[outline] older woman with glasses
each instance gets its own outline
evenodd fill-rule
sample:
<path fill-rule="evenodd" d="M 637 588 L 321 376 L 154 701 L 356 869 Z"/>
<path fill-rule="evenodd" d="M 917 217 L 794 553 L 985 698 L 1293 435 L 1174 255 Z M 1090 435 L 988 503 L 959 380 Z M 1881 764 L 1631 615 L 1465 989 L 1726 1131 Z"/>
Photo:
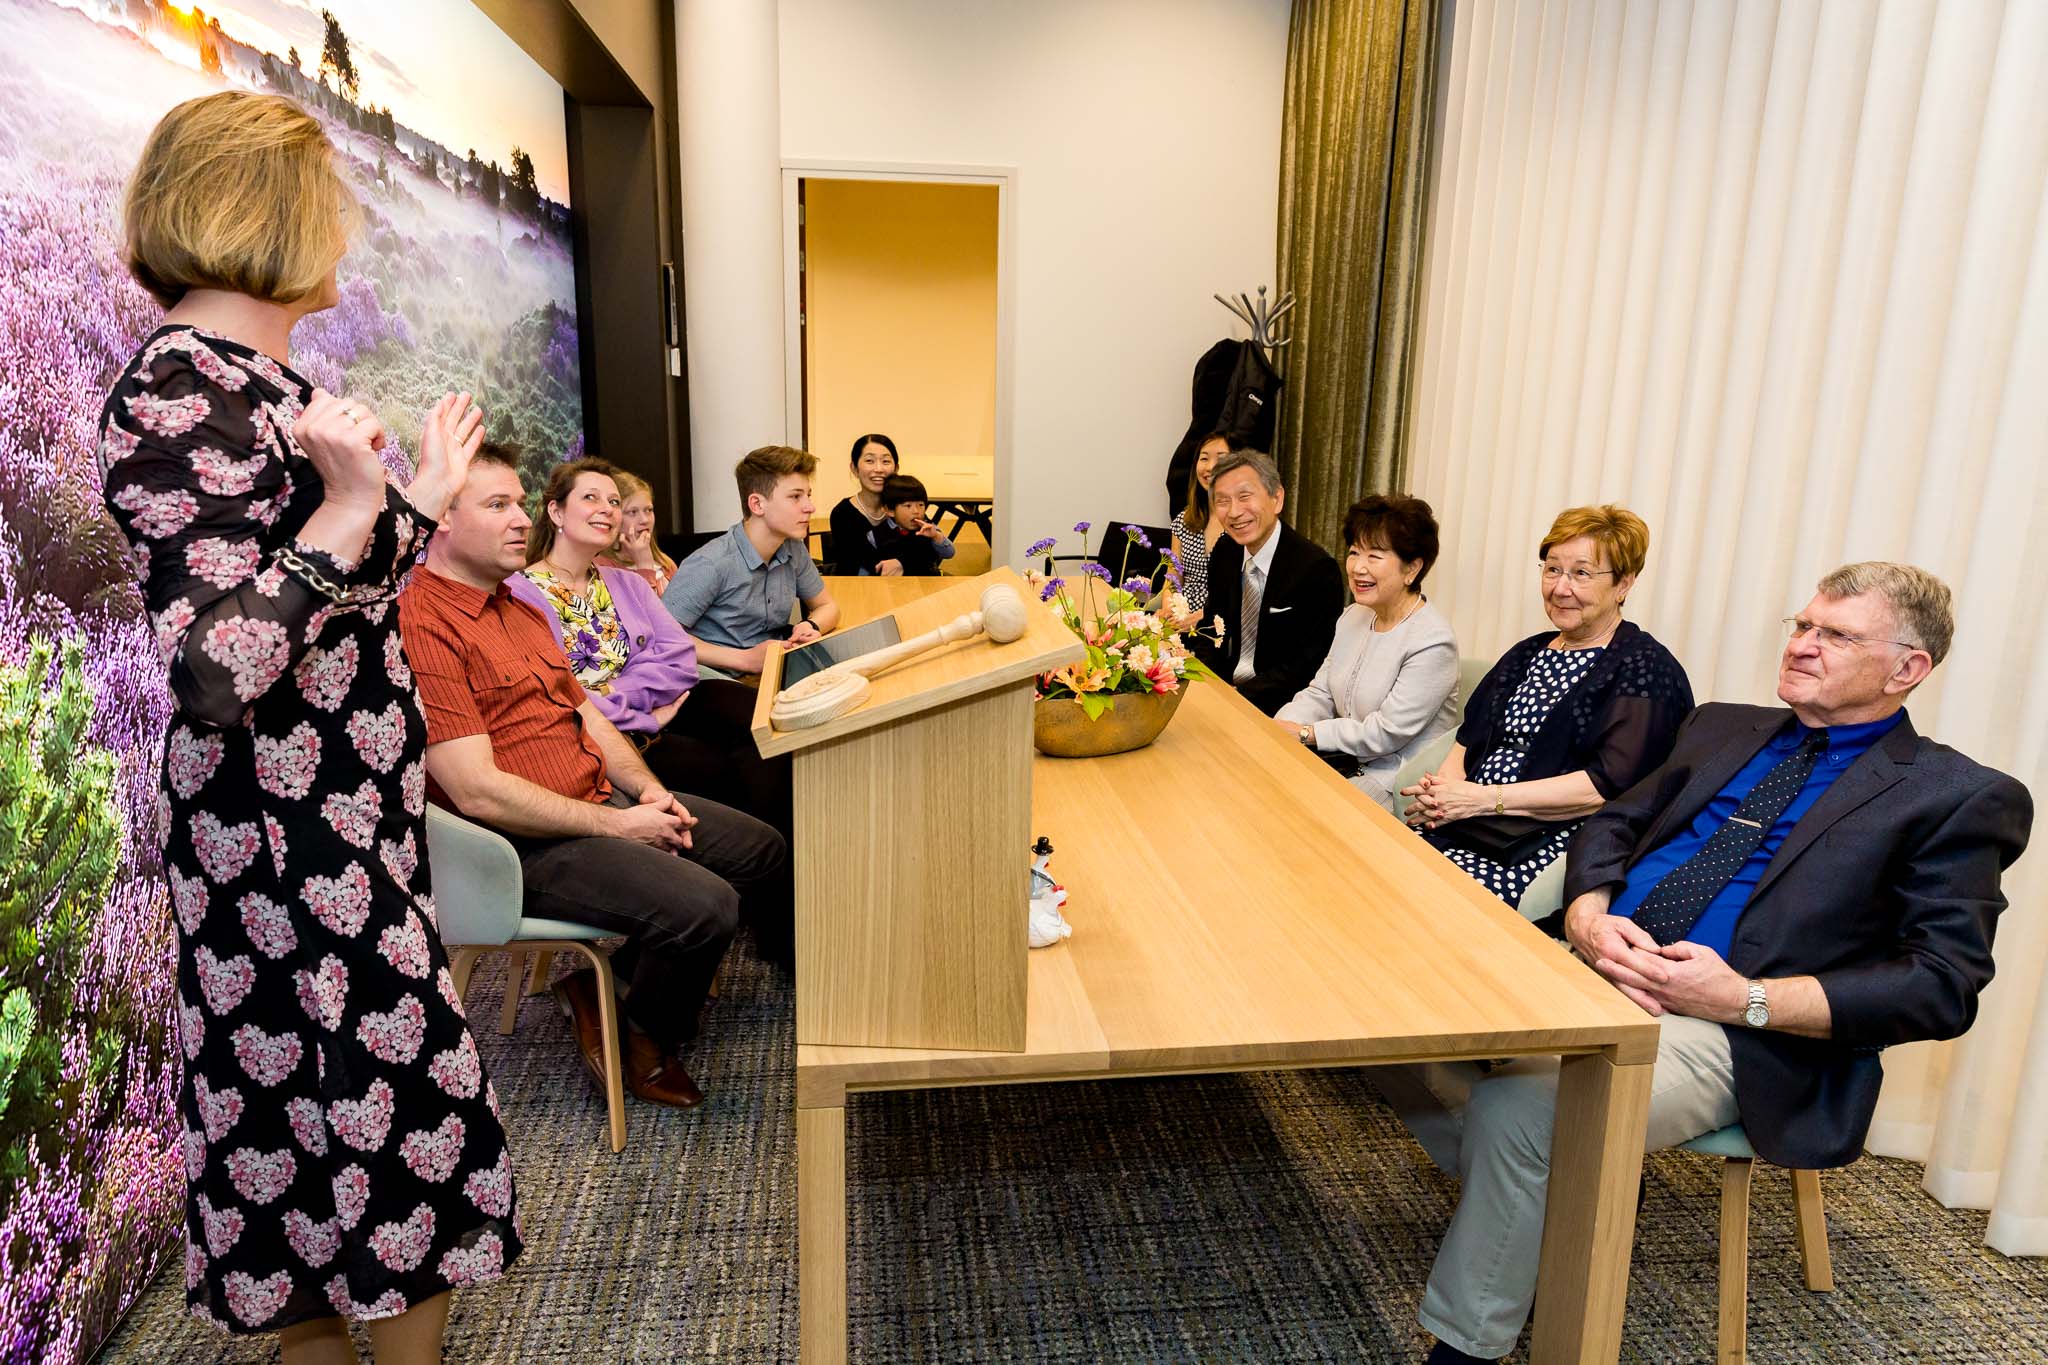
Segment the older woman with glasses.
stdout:
<path fill-rule="evenodd" d="M 1515 644 L 1485 676 L 1470 698 L 1456 742 L 1440 767 L 1400 794 L 1414 798 L 1405 818 L 1458 866 L 1507 903 L 1516 907 L 1537 876 L 1561 853 L 1583 819 L 1659 765 L 1670 752 L 1679 724 L 1694 706 L 1688 678 L 1675 657 L 1649 634 L 1622 618 L 1622 608 L 1647 559 L 1649 532 L 1641 518 L 1617 505 L 1568 508 L 1556 518 L 1538 550 L 1543 607 L 1553 627 Z"/>

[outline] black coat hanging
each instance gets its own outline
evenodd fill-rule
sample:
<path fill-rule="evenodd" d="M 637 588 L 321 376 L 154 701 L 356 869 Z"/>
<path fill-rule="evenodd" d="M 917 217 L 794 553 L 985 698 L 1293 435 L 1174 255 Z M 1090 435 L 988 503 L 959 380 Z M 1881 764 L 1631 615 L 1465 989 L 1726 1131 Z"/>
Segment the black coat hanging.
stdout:
<path fill-rule="evenodd" d="M 1225 339 L 1215 344 L 1197 360 L 1194 370 L 1190 426 L 1171 457 L 1165 479 L 1169 517 L 1179 516 L 1187 501 L 1189 475 L 1202 442 L 1213 433 L 1222 431 L 1237 443 L 1270 453 L 1277 411 L 1274 401 L 1284 382 L 1254 342 Z"/>

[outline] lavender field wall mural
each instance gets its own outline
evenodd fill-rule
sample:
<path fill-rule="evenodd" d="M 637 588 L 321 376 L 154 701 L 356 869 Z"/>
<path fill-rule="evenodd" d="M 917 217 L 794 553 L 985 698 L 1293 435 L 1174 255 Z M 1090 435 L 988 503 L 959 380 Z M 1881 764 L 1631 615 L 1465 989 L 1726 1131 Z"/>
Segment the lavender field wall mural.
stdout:
<path fill-rule="evenodd" d="M 182 1238 L 175 955 L 157 844 L 160 747 L 169 704 L 162 664 L 117 533 L 102 513 L 94 436 L 102 394 L 159 315 L 119 263 L 120 193 L 150 127 L 174 103 L 227 87 L 290 94 L 324 121 L 362 206 L 361 229 L 340 270 L 341 305 L 296 329 L 292 364 L 316 384 L 374 401 L 404 460 L 427 404 L 450 388 L 476 392 L 495 435 L 520 441 L 537 469 L 580 453 L 582 423 L 561 90 L 466 0 L 247 1 L 195 7 L 150 0 L 0 0 L 0 745 L 0 1365 L 86 1359 Z"/>

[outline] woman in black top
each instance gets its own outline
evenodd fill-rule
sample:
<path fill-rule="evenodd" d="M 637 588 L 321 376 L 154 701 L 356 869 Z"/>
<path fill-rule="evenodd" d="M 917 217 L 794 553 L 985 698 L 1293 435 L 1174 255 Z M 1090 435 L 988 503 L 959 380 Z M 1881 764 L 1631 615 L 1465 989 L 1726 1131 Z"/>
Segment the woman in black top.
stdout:
<path fill-rule="evenodd" d="M 903 574 L 901 562 L 879 556 L 874 532 L 889 517 L 879 500 L 884 481 L 899 470 L 899 459 L 895 443 L 887 435 L 876 433 L 860 436 L 853 444 L 848 462 L 859 483 L 855 493 L 837 502 L 830 514 L 833 565 L 839 574 L 892 576 Z"/>
<path fill-rule="evenodd" d="M 1563 851 L 1582 820 L 1658 766 L 1670 752 L 1680 723 L 1694 705 L 1685 670 L 1663 645 L 1621 616 L 1621 608 L 1647 557 L 1648 528 L 1632 511 L 1609 505 L 1568 509 L 1556 518 L 1539 551 L 1544 609 L 1556 628 L 1530 637 L 1510 648 L 1473 691 L 1455 744 L 1438 770 L 1401 794 L 1415 797 L 1406 818 L 1433 845 L 1502 900 L 1517 907 L 1534 879 Z"/>

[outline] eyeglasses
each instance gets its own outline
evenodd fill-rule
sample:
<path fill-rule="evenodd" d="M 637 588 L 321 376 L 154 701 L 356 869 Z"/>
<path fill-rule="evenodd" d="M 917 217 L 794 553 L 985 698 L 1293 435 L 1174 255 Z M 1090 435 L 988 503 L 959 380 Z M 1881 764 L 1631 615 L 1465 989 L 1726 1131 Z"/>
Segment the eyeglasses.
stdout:
<path fill-rule="evenodd" d="M 1576 587 L 1583 588 L 1590 586 L 1598 576 L 1615 576 L 1615 571 L 1595 571 L 1582 568 L 1567 570 L 1558 565 L 1545 563 L 1541 567 L 1542 577 L 1546 585 L 1554 586 L 1560 578 L 1568 576 Z"/>
<path fill-rule="evenodd" d="M 1922 647 L 1908 642 L 1872 637 L 1861 637 L 1800 618 L 1784 618 L 1781 623 L 1788 629 L 1788 639 L 1795 640 L 1812 631 L 1822 647 L 1839 651 L 1866 644 L 1888 644 L 1911 650 Z"/>

